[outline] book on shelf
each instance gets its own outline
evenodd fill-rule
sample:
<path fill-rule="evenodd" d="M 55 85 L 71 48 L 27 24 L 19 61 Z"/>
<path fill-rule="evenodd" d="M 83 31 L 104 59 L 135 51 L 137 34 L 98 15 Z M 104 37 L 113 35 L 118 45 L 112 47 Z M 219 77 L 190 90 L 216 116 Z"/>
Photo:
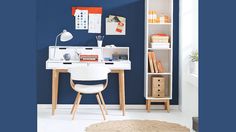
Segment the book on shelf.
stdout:
<path fill-rule="evenodd" d="M 151 52 L 153 62 L 154 66 L 154 69 L 155 73 L 158 73 L 157 61 L 156 56 L 154 52 Z"/>
<path fill-rule="evenodd" d="M 155 52 L 150 51 L 149 53 L 148 51 L 148 59 L 149 63 L 147 64 L 149 64 L 149 68 L 151 73 L 163 73 L 165 69 L 164 68 L 160 61 L 160 59 L 159 61 L 155 53 Z"/>
<path fill-rule="evenodd" d="M 155 63 L 157 63 L 157 66 L 159 73 L 163 73 L 164 72 L 164 68 L 160 61 L 159 60 Z"/>
<path fill-rule="evenodd" d="M 148 52 L 148 57 L 149 65 L 151 73 L 154 73 L 154 69 L 153 65 L 152 54 L 151 52 Z"/>

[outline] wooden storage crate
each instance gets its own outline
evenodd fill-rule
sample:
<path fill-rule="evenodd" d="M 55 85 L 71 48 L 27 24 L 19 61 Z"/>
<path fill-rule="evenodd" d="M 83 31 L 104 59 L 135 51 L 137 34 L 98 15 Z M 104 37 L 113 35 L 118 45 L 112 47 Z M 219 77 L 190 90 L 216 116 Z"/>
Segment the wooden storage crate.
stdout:
<path fill-rule="evenodd" d="M 165 97 L 165 78 L 163 77 L 152 77 L 152 97 L 155 97 L 160 98 Z"/>

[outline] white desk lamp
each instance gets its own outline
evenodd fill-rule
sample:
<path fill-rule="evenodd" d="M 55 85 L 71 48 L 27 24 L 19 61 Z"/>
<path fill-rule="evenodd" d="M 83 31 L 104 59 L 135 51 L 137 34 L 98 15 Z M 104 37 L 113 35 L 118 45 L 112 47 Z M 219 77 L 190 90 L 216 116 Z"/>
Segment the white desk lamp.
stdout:
<path fill-rule="evenodd" d="M 73 36 L 71 33 L 64 29 L 63 32 L 62 32 L 56 36 L 55 44 L 54 49 L 54 54 L 53 59 L 55 59 L 56 48 L 57 44 L 57 40 L 60 35 L 60 41 L 65 42 L 70 40 L 74 37 Z"/>

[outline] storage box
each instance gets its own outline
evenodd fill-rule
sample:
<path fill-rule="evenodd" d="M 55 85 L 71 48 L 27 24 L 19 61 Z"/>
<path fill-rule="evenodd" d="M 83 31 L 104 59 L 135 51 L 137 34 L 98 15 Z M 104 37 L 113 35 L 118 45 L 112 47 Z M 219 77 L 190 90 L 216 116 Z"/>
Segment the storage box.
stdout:
<path fill-rule="evenodd" d="M 163 77 L 152 77 L 152 97 L 155 97 L 160 98 L 165 97 L 165 78 Z"/>

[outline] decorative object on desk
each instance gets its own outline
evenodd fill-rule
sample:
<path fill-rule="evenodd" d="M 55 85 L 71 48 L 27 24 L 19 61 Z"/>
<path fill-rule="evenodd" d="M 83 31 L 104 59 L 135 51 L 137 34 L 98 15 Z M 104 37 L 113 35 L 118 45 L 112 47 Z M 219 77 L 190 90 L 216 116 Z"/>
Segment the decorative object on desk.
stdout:
<path fill-rule="evenodd" d="M 71 58 L 70 54 L 68 53 L 67 53 L 63 55 L 64 60 L 69 61 Z"/>
<path fill-rule="evenodd" d="M 197 75 L 198 75 L 198 63 L 199 59 L 198 56 L 198 52 L 196 49 L 194 52 L 193 50 L 190 56 L 191 61 L 190 64 L 190 73 Z"/>
<path fill-rule="evenodd" d="M 102 47 L 102 43 L 103 43 L 104 36 L 99 35 L 97 36 L 96 37 L 98 47 Z"/>
<path fill-rule="evenodd" d="M 124 54 L 120 54 L 122 55 L 119 55 L 119 60 L 128 60 L 128 55 Z"/>
<path fill-rule="evenodd" d="M 163 77 L 152 77 L 152 97 L 155 97 L 160 98 L 165 97 L 165 78 Z"/>
<path fill-rule="evenodd" d="M 112 60 L 114 61 L 118 61 L 119 59 L 119 54 L 115 54 L 117 53 L 113 54 L 112 55 Z"/>
<path fill-rule="evenodd" d="M 86 24 L 84 24 L 80 27 L 86 29 L 88 29 L 88 33 L 101 33 L 101 25 L 102 11 L 102 7 L 72 7 L 72 13 L 73 17 L 75 15 L 77 10 L 82 10 L 83 12 L 83 16 L 80 16 L 84 21 L 81 22 L 83 23 L 87 23 L 85 22 L 87 20 L 88 22 L 88 24 L 86 28 L 85 28 Z M 88 13 L 88 17 L 87 17 L 88 19 L 86 19 L 87 11 Z"/>
<path fill-rule="evenodd" d="M 98 62 L 98 55 L 82 55 L 81 53 L 80 58 L 80 62 Z"/>
<path fill-rule="evenodd" d="M 54 49 L 54 52 L 53 59 L 55 59 L 56 50 L 57 42 L 58 37 L 60 36 L 60 41 L 65 42 L 70 40 L 74 37 L 73 36 L 71 33 L 64 29 L 63 32 L 59 33 L 56 37 Z"/>
<path fill-rule="evenodd" d="M 126 18 L 119 16 L 109 15 L 106 19 L 106 35 L 125 35 L 126 33 Z"/>
<path fill-rule="evenodd" d="M 164 121 L 152 120 L 120 120 L 118 121 L 111 121 L 93 124 L 86 128 L 86 132 L 190 132 L 190 129 L 186 127 L 179 124 L 173 123 L 169 123 Z"/>

